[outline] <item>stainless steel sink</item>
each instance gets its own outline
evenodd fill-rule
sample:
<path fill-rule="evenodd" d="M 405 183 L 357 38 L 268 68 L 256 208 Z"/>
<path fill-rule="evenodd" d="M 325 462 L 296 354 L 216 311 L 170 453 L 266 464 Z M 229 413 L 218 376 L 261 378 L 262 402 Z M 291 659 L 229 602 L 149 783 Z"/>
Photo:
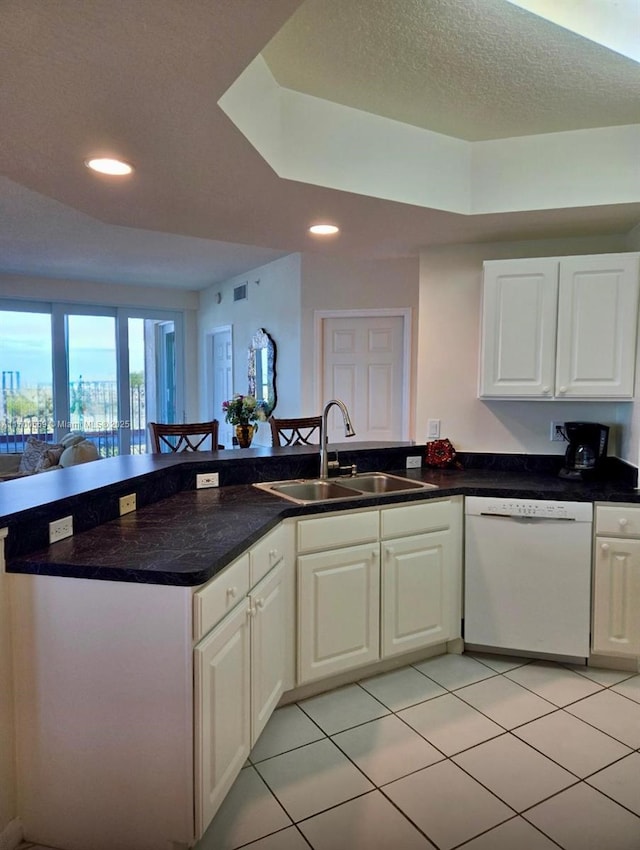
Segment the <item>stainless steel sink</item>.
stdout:
<path fill-rule="evenodd" d="M 276 482 L 267 486 L 262 484 L 262 488 L 298 502 L 313 502 L 345 498 L 352 498 L 360 493 L 351 489 L 331 481 L 319 479 L 320 480 L 309 480 L 281 482 Z"/>
<path fill-rule="evenodd" d="M 299 504 L 361 498 L 372 495 L 396 494 L 428 489 L 438 489 L 435 485 L 385 473 L 364 473 L 337 479 L 302 479 L 272 482 L 264 482 L 253 484 L 256 488 L 261 489 Z"/>
<path fill-rule="evenodd" d="M 385 493 L 400 492 L 423 489 L 432 489 L 437 486 L 384 473 L 376 473 L 366 474 L 362 474 L 358 474 L 348 479 L 348 486 L 369 493 L 381 494 Z"/>

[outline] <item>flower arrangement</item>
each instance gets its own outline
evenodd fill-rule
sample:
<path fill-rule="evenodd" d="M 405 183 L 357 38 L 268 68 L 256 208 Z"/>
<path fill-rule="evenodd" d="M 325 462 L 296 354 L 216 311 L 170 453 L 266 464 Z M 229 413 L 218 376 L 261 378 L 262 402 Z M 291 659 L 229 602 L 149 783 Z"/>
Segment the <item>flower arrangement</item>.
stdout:
<path fill-rule="evenodd" d="M 257 421 L 266 419 L 266 406 L 265 402 L 258 402 L 254 396 L 237 394 L 231 399 L 223 402 L 222 407 L 226 422 L 233 425 L 248 425 Z"/>

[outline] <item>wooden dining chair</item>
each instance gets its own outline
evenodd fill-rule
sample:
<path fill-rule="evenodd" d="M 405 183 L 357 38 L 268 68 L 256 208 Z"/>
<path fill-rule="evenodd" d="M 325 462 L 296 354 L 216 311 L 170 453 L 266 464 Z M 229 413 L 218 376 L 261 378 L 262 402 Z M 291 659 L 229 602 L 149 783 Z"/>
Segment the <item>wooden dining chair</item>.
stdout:
<path fill-rule="evenodd" d="M 223 445 L 218 444 L 218 437 L 219 421 L 215 419 L 209 422 L 172 424 L 149 422 L 149 427 L 153 452 L 161 452 L 198 451 L 224 449 Z M 208 438 L 210 438 L 210 446 L 205 445 Z"/>
<path fill-rule="evenodd" d="M 302 444 L 306 445 L 319 444 L 322 416 L 315 416 L 299 418 L 276 418 L 272 416 L 268 419 L 271 428 L 272 446 L 288 446 Z"/>

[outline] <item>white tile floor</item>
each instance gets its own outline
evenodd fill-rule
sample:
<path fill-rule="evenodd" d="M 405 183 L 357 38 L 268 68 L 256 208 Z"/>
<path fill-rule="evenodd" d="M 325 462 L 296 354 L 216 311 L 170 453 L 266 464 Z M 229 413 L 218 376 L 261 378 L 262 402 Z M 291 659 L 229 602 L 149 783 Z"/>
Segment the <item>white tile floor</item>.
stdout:
<path fill-rule="evenodd" d="M 454 850 L 640 850 L 640 675 L 479 654 L 445 655 L 277 709 L 211 826 L 194 850 L 360 850 Z"/>
<path fill-rule="evenodd" d="M 362 850 L 454 850 L 558 850 L 640 850 L 640 675 L 488 655 L 443 656 L 376 677 L 277 710 L 251 754 L 250 759 L 196 850 Z"/>

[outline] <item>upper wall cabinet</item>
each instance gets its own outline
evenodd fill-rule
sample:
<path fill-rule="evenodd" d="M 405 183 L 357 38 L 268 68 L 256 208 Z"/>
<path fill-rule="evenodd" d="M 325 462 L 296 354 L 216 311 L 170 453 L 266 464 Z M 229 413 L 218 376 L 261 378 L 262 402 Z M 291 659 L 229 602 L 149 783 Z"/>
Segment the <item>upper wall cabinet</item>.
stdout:
<path fill-rule="evenodd" d="M 484 262 L 484 276 L 479 394 L 481 398 L 563 400 L 619 400 L 633 398 L 639 282 L 639 253 L 626 253 L 555 258 L 525 259 Z"/>

